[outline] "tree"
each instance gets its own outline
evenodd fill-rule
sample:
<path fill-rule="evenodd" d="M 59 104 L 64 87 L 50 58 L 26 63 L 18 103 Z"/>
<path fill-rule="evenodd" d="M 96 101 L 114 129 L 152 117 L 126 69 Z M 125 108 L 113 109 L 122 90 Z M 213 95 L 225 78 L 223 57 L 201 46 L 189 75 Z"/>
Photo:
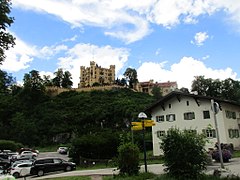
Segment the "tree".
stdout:
<path fill-rule="evenodd" d="M 10 14 L 11 10 L 10 6 L 11 4 L 10 0 L 1 0 L 0 3 L 0 9 L 1 7 L 0 14 L 0 63 L 1 65 L 5 58 L 4 52 L 5 54 L 5 50 L 7 50 L 15 45 L 15 39 L 8 31 L 7 33 L 7 28 L 14 22 L 14 18 L 13 17 L 9 17 L 8 14 Z"/>
<path fill-rule="evenodd" d="M 152 89 L 152 93 L 155 99 L 157 100 L 161 98 L 162 97 L 162 93 L 161 88 L 156 85 L 154 85 L 154 87 Z"/>
<path fill-rule="evenodd" d="M 57 70 L 59 71 L 54 72 L 55 78 L 54 77 L 52 81 L 54 86 L 66 88 L 71 88 L 71 87 L 73 84 L 74 83 L 70 80 L 72 79 L 71 74 L 69 71 L 65 71 L 65 73 L 61 67 L 60 69 Z"/>
<path fill-rule="evenodd" d="M 137 71 L 136 70 L 131 68 L 127 68 L 124 74 L 125 78 L 129 81 L 129 87 L 132 88 L 134 87 L 134 84 L 138 82 L 137 75 Z"/>
<path fill-rule="evenodd" d="M 10 75 L 7 74 L 7 72 L 0 70 L 0 93 L 4 93 L 9 92 L 11 87 L 14 85 L 16 81 L 15 78 L 14 78 Z"/>
<path fill-rule="evenodd" d="M 62 87 L 65 88 L 71 88 L 71 87 L 73 84 L 72 80 L 71 82 L 72 77 L 70 76 L 72 76 L 70 72 L 69 71 L 65 71 L 63 75 L 62 83 Z"/>
<path fill-rule="evenodd" d="M 218 79 L 214 79 L 216 80 L 209 78 L 205 79 L 204 76 L 196 76 L 192 84 L 192 92 L 195 91 L 197 91 L 199 95 L 203 95 L 212 97 L 219 98 L 226 100 L 230 100 L 240 102 L 240 82 L 238 81 L 236 81 L 230 78 L 221 81 Z"/>
<path fill-rule="evenodd" d="M 133 175 L 137 175 L 139 172 L 139 155 L 140 151 L 137 145 L 131 143 L 127 143 L 119 146 L 118 150 L 119 154 L 118 159 L 118 167 L 120 170 L 120 174 L 125 175 L 125 174 L 130 176 Z"/>
<path fill-rule="evenodd" d="M 191 130 L 187 130 L 181 131 L 178 129 L 170 129 L 167 134 L 162 140 L 161 147 L 163 151 L 164 155 L 164 164 L 167 168 L 165 169 L 169 175 L 178 179 L 200 179 L 202 172 L 206 169 L 207 161 L 207 155 L 206 151 L 204 147 L 206 142 L 206 140 L 203 135 L 198 135 L 200 134 L 195 133 Z"/>
<path fill-rule="evenodd" d="M 52 81 L 54 86 L 61 87 L 63 76 L 63 71 L 61 68 L 59 69 L 55 72 L 54 71 L 55 79 L 54 77 Z"/>
<path fill-rule="evenodd" d="M 23 88 L 21 92 L 20 91 L 19 96 L 22 101 L 21 103 L 24 105 L 24 103 L 27 107 L 25 108 L 28 108 L 41 102 L 44 101 L 47 96 L 45 94 L 45 87 L 43 83 L 43 79 L 40 76 L 38 71 L 34 70 L 33 70 L 24 75 L 23 84 Z"/>

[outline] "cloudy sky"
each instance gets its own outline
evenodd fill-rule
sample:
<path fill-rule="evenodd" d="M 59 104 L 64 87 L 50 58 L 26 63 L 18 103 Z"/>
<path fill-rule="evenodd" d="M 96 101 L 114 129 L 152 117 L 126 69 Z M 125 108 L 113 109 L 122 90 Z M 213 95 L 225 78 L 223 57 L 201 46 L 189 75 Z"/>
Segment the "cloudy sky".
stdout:
<path fill-rule="evenodd" d="M 38 70 L 41 74 L 50 75 L 59 68 L 71 71 L 75 88 L 79 84 L 80 66 L 89 66 L 90 61 L 94 61 L 101 66 L 107 68 L 111 65 L 116 65 L 116 76 L 120 78 L 128 67 L 136 69 L 139 81 L 147 81 L 151 79 L 158 82 L 177 81 L 179 88 L 186 87 L 190 89 L 194 76 L 203 75 L 207 78 L 221 79 L 232 78 L 240 81 L 240 0 L 144 0 L 140 1 L 132 0 L 12 0 L 12 10 L 11 14 L 16 20 L 8 30 L 16 37 L 16 46 L 6 52 L 7 58 L 0 68 L 10 73 L 21 82 L 25 73 L 29 73 L 33 69 Z"/>

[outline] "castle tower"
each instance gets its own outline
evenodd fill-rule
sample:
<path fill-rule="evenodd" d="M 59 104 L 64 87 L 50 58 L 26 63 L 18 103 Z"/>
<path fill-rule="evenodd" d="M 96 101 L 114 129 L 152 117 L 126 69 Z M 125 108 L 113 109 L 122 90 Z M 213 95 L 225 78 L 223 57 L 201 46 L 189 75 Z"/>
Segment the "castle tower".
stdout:
<path fill-rule="evenodd" d="M 110 65 L 110 67 L 109 69 L 105 68 L 103 68 L 97 64 L 93 61 L 90 61 L 90 67 L 84 68 L 86 67 L 82 66 L 80 68 L 80 79 L 79 88 L 82 87 L 100 86 L 105 85 L 110 85 L 114 84 L 115 80 L 115 65 Z"/>

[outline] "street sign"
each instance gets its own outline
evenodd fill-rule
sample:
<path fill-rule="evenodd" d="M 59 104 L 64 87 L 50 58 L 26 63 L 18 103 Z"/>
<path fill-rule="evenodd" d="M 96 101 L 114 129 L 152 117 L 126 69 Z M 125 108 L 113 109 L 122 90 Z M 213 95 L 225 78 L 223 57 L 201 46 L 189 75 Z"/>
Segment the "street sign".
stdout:
<path fill-rule="evenodd" d="M 139 130 L 143 130 L 143 127 L 141 126 L 133 126 L 132 125 L 131 130 L 135 130 L 135 131 Z"/>
<path fill-rule="evenodd" d="M 154 120 L 144 120 L 144 126 L 147 127 L 151 127 L 155 125 Z"/>
<path fill-rule="evenodd" d="M 143 120 L 143 122 L 131 122 L 132 126 L 132 128 L 130 129 L 135 130 L 142 130 L 144 125 L 144 127 L 150 127 L 155 126 L 155 124 L 154 120 Z"/>

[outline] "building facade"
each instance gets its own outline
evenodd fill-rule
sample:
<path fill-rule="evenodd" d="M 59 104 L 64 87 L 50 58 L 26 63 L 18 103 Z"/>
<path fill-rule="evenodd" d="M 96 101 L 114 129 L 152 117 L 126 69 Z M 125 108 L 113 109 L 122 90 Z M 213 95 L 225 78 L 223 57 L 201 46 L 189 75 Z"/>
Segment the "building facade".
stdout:
<path fill-rule="evenodd" d="M 169 82 L 171 81 L 165 82 L 160 83 L 156 82 L 154 84 L 153 80 L 149 80 L 151 81 L 141 82 L 139 82 L 137 86 L 137 91 L 147 93 L 151 95 L 152 95 L 152 89 L 155 87 L 159 87 L 161 90 L 163 96 L 164 96 L 177 89 L 178 87 L 177 82 Z"/>
<path fill-rule="evenodd" d="M 216 128 L 214 120 L 214 114 L 211 108 L 211 98 L 209 97 L 183 93 L 181 92 L 172 92 L 161 99 L 155 104 L 148 108 L 147 111 L 151 114 L 152 120 L 155 120 L 156 125 L 152 127 L 153 147 L 153 155 L 159 155 L 163 153 L 160 148 L 161 138 L 168 133 L 169 128 L 177 128 L 181 130 L 189 130 L 193 131 L 197 133 L 204 133 L 208 139 L 208 141 L 206 145 L 206 149 L 213 148 L 217 141 L 216 132 Z M 220 143 L 232 143 L 234 147 L 240 147 L 240 138 L 239 134 L 240 122 L 240 105 L 234 102 L 220 100 L 214 99 L 220 106 L 220 111 L 216 115 L 218 124 Z"/>
<path fill-rule="evenodd" d="M 102 67 L 97 65 L 94 61 L 91 61 L 90 63 L 90 67 L 81 66 L 80 69 L 80 82 L 78 85 L 79 88 L 87 87 L 91 87 L 95 85 L 102 85 L 100 86 L 106 85 L 110 85 L 114 84 L 115 80 L 115 65 L 110 65 L 110 68 L 102 68 Z"/>

